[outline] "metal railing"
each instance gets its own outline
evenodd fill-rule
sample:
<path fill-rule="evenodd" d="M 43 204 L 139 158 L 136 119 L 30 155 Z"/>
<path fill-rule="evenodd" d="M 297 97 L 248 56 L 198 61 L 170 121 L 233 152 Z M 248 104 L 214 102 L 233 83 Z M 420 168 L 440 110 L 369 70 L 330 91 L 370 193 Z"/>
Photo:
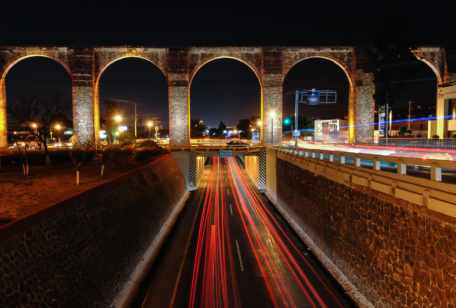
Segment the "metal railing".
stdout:
<path fill-rule="evenodd" d="M 438 139 L 416 138 L 388 138 L 388 142 L 383 138 L 378 139 L 378 145 L 382 146 L 386 148 L 393 148 L 416 149 L 443 150 L 449 152 L 456 152 L 456 139 Z"/>
<path fill-rule="evenodd" d="M 310 159 L 326 160 L 332 163 L 338 163 L 352 167 L 359 168 L 365 171 L 370 169 L 376 171 L 382 171 L 381 164 L 382 162 L 391 165 L 397 166 L 397 175 L 402 178 L 403 176 L 409 178 L 413 177 L 407 174 L 407 166 L 425 166 L 429 168 L 431 181 L 442 182 L 442 169 L 447 169 L 456 170 L 456 161 L 441 160 L 433 159 L 423 159 L 411 157 L 385 156 L 370 154 L 335 151 L 317 149 L 301 148 L 294 148 L 278 146 L 275 146 L 274 149 Z M 368 161 L 371 167 L 362 166 L 362 161 Z"/>

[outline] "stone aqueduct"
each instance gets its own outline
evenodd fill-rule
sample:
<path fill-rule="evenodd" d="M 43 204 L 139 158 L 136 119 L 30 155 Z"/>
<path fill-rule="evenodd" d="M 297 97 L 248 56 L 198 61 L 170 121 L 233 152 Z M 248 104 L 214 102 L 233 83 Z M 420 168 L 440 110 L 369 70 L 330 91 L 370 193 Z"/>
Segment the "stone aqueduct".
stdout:
<path fill-rule="evenodd" d="M 288 71 L 300 61 L 311 58 L 323 58 L 333 61 L 344 70 L 350 82 L 349 105 L 350 142 L 356 142 L 365 138 L 374 138 L 373 126 L 368 124 L 374 122 L 374 101 L 372 97 L 375 90 L 372 71 L 361 47 L 163 47 L 73 47 L 69 46 L 55 47 L 22 47 L 8 46 L 0 49 L 0 148 L 7 146 L 7 123 L 5 78 L 9 70 L 18 62 L 28 57 L 41 56 L 51 58 L 62 64 L 69 73 L 72 79 L 74 131 L 81 138 L 91 138 L 98 135 L 100 114 L 99 99 L 99 79 L 105 69 L 114 62 L 127 57 L 135 57 L 145 59 L 155 64 L 164 74 L 168 82 L 169 90 L 170 146 L 190 145 L 189 123 L 190 115 L 190 97 L 189 92 L 192 79 L 196 73 L 205 63 L 220 58 L 231 58 L 243 62 L 253 70 L 258 78 L 261 86 L 261 117 L 265 120 L 270 111 L 275 111 L 276 117 L 272 128 L 271 121 L 263 120 L 262 139 L 265 144 L 271 144 L 271 129 L 273 129 L 273 143 L 278 144 L 281 138 L 282 104 L 282 88 L 284 79 Z M 428 64 L 437 75 L 438 84 L 456 81 L 456 65 L 447 61 L 449 51 L 442 47 L 421 47 L 417 56 Z M 439 102 L 437 101 L 437 116 L 439 113 Z"/>

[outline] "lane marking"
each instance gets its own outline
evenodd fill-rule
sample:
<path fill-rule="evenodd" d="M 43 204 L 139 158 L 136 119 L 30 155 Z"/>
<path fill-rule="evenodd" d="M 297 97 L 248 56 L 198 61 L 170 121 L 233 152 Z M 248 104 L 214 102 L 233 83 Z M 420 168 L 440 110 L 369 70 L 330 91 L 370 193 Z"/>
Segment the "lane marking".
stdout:
<path fill-rule="evenodd" d="M 229 196 L 229 189 L 227 187 L 227 193 Z"/>
<path fill-rule="evenodd" d="M 187 242 L 186 249 L 185 249 L 183 258 L 180 267 L 178 275 L 173 292 L 171 301 L 169 307 L 173 307 L 178 287 L 181 275 L 188 250 L 190 243 L 192 235 L 196 222 L 197 219 L 199 215 L 198 213 L 203 199 L 205 195 L 204 193 L 207 188 L 208 184 L 208 181 L 206 181 L 204 189 L 203 189 L 201 197 L 197 208 L 196 213 L 190 232 Z M 147 294 L 145 301 L 146 301 L 148 296 Z"/>
<path fill-rule="evenodd" d="M 231 216 L 233 216 L 233 213 L 231 203 L 230 206 Z"/>
<path fill-rule="evenodd" d="M 236 238 L 236 244 L 238 252 L 240 262 L 241 270 L 242 271 L 244 271 L 242 260 L 240 251 L 238 243 L 238 241 Z"/>

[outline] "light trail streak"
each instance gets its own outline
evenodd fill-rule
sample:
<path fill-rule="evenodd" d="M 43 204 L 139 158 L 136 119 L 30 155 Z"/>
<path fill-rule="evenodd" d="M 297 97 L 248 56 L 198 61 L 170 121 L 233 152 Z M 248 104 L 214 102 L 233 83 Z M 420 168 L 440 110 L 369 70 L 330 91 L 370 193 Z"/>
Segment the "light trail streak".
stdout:
<path fill-rule="evenodd" d="M 338 306 L 343 307 L 308 263 L 279 225 L 272 215 L 266 208 L 261 199 L 249 184 L 243 175 L 238 165 L 234 159 L 230 159 L 230 172 L 236 175 L 235 177 L 239 179 L 239 184 L 235 181 L 233 181 L 236 191 L 243 190 L 251 210 L 255 213 L 259 223 L 263 230 L 267 230 L 267 239 L 269 239 L 271 244 L 274 243 L 274 255 L 278 250 L 280 257 L 284 262 L 288 271 L 292 274 L 303 293 L 306 295 L 312 306 L 316 307 L 315 300 L 322 307 L 328 307 L 316 291 L 303 271 L 299 264 L 283 241 L 277 230 L 280 230 L 283 235 L 295 249 L 331 295 Z M 287 289 L 281 291 L 280 298 L 286 297 L 291 306 L 296 306 L 289 294 Z M 243 211 L 239 209 L 241 213 L 244 213 L 247 217 L 251 216 L 244 200 L 240 201 Z M 267 246 L 263 243 L 257 242 L 262 249 L 267 261 L 268 258 L 271 259 L 270 252 L 263 250 Z M 259 234 L 257 230 L 252 223 L 254 219 L 248 218 L 252 232 Z M 274 281 L 279 290 L 284 287 L 283 282 L 279 279 Z M 277 270 L 273 265 L 269 267 L 278 274 Z M 256 236 L 256 240 L 263 241 L 261 237 Z M 241 194 L 234 194 L 238 195 L 243 198 Z"/>
<path fill-rule="evenodd" d="M 262 199 L 251 186 L 245 177 L 235 159 L 229 158 L 222 159 L 218 157 L 213 160 L 210 177 L 207 185 L 198 234 L 190 295 L 189 307 L 225 307 L 230 306 L 241 307 L 241 303 L 233 255 L 238 254 L 241 273 L 245 270 L 241 255 L 238 239 L 234 240 L 232 245 L 228 220 L 228 204 L 232 218 L 233 214 L 232 204 L 226 202 L 231 188 L 234 204 L 240 214 L 242 225 L 254 258 L 264 280 L 265 286 L 274 307 L 288 307 L 293 308 L 305 304 L 311 307 L 343 307 L 305 258 L 286 234 L 272 214 L 268 211 Z M 324 301 L 310 280 L 308 274 L 312 275 L 313 283 L 323 284 L 325 291 Z M 295 256 L 303 258 L 304 262 L 300 264 Z M 311 269 L 304 271 L 302 264 L 307 266 Z M 224 195 L 224 187 L 229 186 Z"/>
<path fill-rule="evenodd" d="M 241 307 L 240 299 L 233 258 L 231 253 L 232 249 L 228 225 L 228 218 L 226 202 L 223 192 L 223 181 L 222 162 L 220 158 L 215 158 L 211 170 L 211 174 L 206 193 L 198 235 L 197 245 L 193 273 L 189 307 L 224 307 L 228 306 Z M 203 294 L 198 298 L 196 294 Z"/>

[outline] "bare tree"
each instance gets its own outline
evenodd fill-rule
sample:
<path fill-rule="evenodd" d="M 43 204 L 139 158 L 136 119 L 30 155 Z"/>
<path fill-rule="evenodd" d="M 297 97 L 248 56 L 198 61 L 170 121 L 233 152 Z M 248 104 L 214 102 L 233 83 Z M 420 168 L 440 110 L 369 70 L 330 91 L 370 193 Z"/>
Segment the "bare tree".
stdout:
<path fill-rule="evenodd" d="M 85 140 L 81 141 L 80 138 L 79 140 L 75 134 L 74 136 L 70 138 L 70 142 L 71 141 L 73 145 L 70 150 L 67 146 L 66 146 L 70 151 L 70 155 L 73 163 L 75 165 L 76 173 L 76 185 L 79 185 L 80 179 L 80 168 L 83 163 L 86 156 L 89 151 L 95 148 L 95 142 L 92 140 Z"/>
<path fill-rule="evenodd" d="M 28 149 L 29 145 L 26 139 L 23 143 L 24 147 L 24 154 L 23 156 L 20 147 L 20 141 L 16 140 L 15 142 L 16 146 L 18 149 L 21 160 L 21 161 L 23 168 L 24 175 L 28 175 L 29 173 L 28 153 Z"/>
<path fill-rule="evenodd" d="M 8 103 L 7 108 L 8 113 L 16 122 L 15 124 L 28 126 L 30 129 L 30 134 L 35 136 L 43 144 L 46 157 L 46 164 L 49 164 L 49 154 L 46 142 L 46 137 L 50 132 L 52 127 L 60 123 L 61 119 L 67 116 L 71 111 L 72 105 L 70 99 L 65 97 L 59 92 L 29 89 L 19 91 L 15 99 L 11 99 Z"/>

